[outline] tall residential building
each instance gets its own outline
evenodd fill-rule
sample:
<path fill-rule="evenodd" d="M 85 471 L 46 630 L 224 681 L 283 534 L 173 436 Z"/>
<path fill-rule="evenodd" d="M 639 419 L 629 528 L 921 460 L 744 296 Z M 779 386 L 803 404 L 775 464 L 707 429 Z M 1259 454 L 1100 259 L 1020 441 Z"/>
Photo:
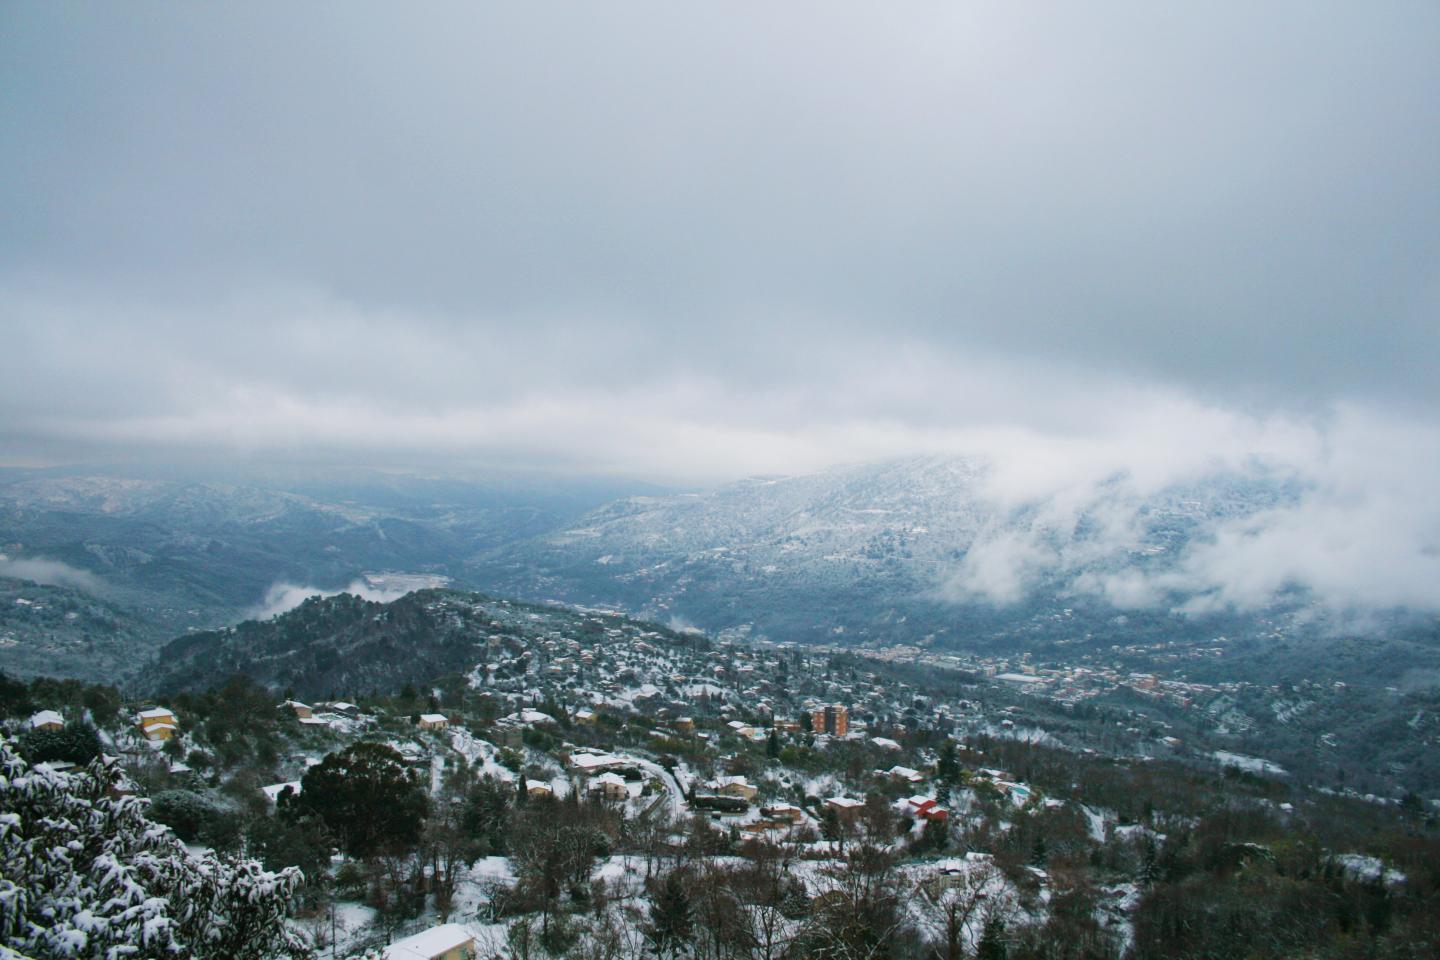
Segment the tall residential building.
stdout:
<path fill-rule="evenodd" d="M 815 708 L 811 713 L 812 728 L 815 733 L 823 733 L 838 736 L 845 736 L 848 730 L 848 707 L 836 704 Z"/>

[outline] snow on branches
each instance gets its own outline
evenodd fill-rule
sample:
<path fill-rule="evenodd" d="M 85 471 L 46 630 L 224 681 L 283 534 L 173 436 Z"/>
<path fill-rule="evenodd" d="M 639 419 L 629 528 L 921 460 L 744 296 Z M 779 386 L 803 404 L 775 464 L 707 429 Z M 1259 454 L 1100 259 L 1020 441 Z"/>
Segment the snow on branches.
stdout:
<path fill-rule="evenodd" d="M 44 960 L 120 960 L 173 957 L 266 960 L 309 956 L 305 940 L 285 923 L 302 876 L 294 867 L 272 874 L 252 860 L 190 855 L 169 830 L 146 819 L 143 799 L 114 795 L 113 787 L 123 778 L 118 767 L 102 758 L 69 775 L 28 766 L 6 739 L 0 737 L 0 941 L 7 945 L 6 955 Z"/>

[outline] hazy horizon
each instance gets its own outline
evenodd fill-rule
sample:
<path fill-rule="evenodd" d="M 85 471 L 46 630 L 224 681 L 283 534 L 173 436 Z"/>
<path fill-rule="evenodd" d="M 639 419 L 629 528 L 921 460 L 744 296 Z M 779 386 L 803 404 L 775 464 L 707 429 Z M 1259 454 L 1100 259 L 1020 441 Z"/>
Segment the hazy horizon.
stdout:
<path fill-rule="evenodd" d="M 1306 491 L 1297 506 L 1227 545 L 1260 565 L 1324 562 L 1328 578 L 1403 582 L 1405 595 L 1440 606 L 1440 443 L 1440 10 L 1429 4 L 1219 4 L 1203 8 L 919 3 L 879 11 L 834 3 L 709 9 L 432 6 L 421 12 L 373 4 L 126 7 L 57 3 L 0 9 L 0 185 L 7 212 L 0 235 L 0 464 L 192 464 L 208 469 L 401 469 L 426 474 L 619 478 L 687 488 L 925 453 L 982 455 L 997 464 L 1001 497 L 1093 502 L 1097 485 L 1118 474 L 1143 492 L 1224 472 L 1281 474 Z"/>

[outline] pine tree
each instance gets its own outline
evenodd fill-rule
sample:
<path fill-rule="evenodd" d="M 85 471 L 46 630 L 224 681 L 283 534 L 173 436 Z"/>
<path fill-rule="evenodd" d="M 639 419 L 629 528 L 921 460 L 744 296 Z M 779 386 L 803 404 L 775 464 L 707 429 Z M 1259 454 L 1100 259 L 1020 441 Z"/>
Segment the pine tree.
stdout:
<path fill-rule="evenodd" d="M 771 759 L 778 759 L 780 755 L 780 743 L 777 731 L 772 729 L 767 740 L 767 747 L 766 749 L 767 757 Z"/>
<path fill-rule="evenodd" d="M 1151 886 L 1159 879 L 1161 872 L 1158 862 L 1158 850 L 1153 836 L 1147 833 L 1144 838 L 1141 869 L 1139 879 L 1141 884 L 1145 886 Z"/>
<path fill-rule="evenodd" d="M 1032 847 L 1030 862 L 1032 866 L 1043 868 L 1048 861 L 1048 849 L 1045 838 L 1043 834 L 1038 834 Z"/>
<path fill-rule="evenodd" d="M 977 946 L 976 955 L 976 960 L 1006 960 L 1007 951 L 1004 939 L 1004 923 L 997 917 L 992 917 L 986 921 L 981 938 Z"/>
<path fill-rule="evenodd" d="M 659 956 L 677 952 L 693 937 L 693 908 L 678 871 L 672 871 L 662 882 L 650 909 L 650 926 L 645 933 Z"/>
<path fill-rule="evenodd" d="M 948 826 L 944 820 L 926 820 L 922 833 L 922 846 L 937 851 L 944 850 L 948 844 L 949 838 Z"/>
<path fill-rule="evenodd" d="M 959 776 L 959 764 L 954 741 L 947 739 L 945 744 L 940 753 L 937 765 L 937 779 L 943 784 L 947 785 L 955 782 Z"/>

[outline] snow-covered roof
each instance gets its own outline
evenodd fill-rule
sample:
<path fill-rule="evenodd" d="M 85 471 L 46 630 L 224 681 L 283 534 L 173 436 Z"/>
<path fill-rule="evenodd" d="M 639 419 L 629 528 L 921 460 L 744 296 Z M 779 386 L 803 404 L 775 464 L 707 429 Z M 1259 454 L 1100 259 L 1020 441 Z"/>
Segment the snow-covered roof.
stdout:
<path fill-rule="evenodd" d="M 607 754 L 591 753 L 575 753 L 570 756 L 570 764 L 574 767 L 581 770 L 599 770 L 620 765 L 625 762 L 622 758 Z"/>
<path fill-rule="evenodd" d="M 626 786 L 626 780 L 621 776 L 613 772 L 607 772 L 599 775 L 591 781 L 594 784 L 617 784 L 621 786 Z"/>
<path fill-rule="evenodd" d="M 550 792 L 554 792 L 549 782 L 540 780 L 526 779 L 526 787 L 527 791 L 533 791 L 539 789 Z"/>
<path fill-rule="evenodd" d="M 67 773 L 75 769 L 77 765 L 72 762 L 66 761 L 43 761 L 34 765 L 33 770 L 43 770 L 57 774 L 62 774 Z"/>
<path fill-rule="evenodd" d="M 872 737 L 872 743 L 883 748 L 897 750 L 902 749 L 901 745 L 896 741 L 892 739 L 881 737 Z"/>
<path fill-rule="evenodd" d="M 141 720 L 158 719 L 173 719 L 174 715 L 169 709 L 160 707 L 139 711 L 138 716 Z"/>
<path fill-rule="evenodd" d="M 460 946 L 473 942 L 474 937 L 467 928 L 459 924 L 444 924 L 412 936 L 398 940 L 383 949 L 383 960 L 432 960 Z"/>
<path fill-rule="evenodd" d="M 312 708 L 308 705 L 298 701 L 288 699 L 277 706 L 277 709 L 284 708 L 311 710 Z"/>
<path fill-rule="evenodd" d="M 33 728 L 37 728 L 49 724 L 64 724 L 64 719 L 62 715 L 55 711 L 46 709 L 35 713 L 29 720 L 29 725 Z"/>
<path fill-rule="evenodd" d="M 445 715 L 436 713 L 426 713 L 420 715 L 420 723 L 448 723 L 448 719 Z"/>
<path fill-rule="evenodd" d="M 260 789 L 271 803 L 277 802 L 279 797 L 287 787 L 292 788 L 295 794 L 300 794 L 302 787 L 301 781 L 289 781 L 260 787 Z"/>
<path fill-rule="evenodd" d="M 857 799 L 845 797 L 830 797 L 825 802 L 829 805 L 840 808 L 854 808 L 863 806 L 864 802 Z"/>

